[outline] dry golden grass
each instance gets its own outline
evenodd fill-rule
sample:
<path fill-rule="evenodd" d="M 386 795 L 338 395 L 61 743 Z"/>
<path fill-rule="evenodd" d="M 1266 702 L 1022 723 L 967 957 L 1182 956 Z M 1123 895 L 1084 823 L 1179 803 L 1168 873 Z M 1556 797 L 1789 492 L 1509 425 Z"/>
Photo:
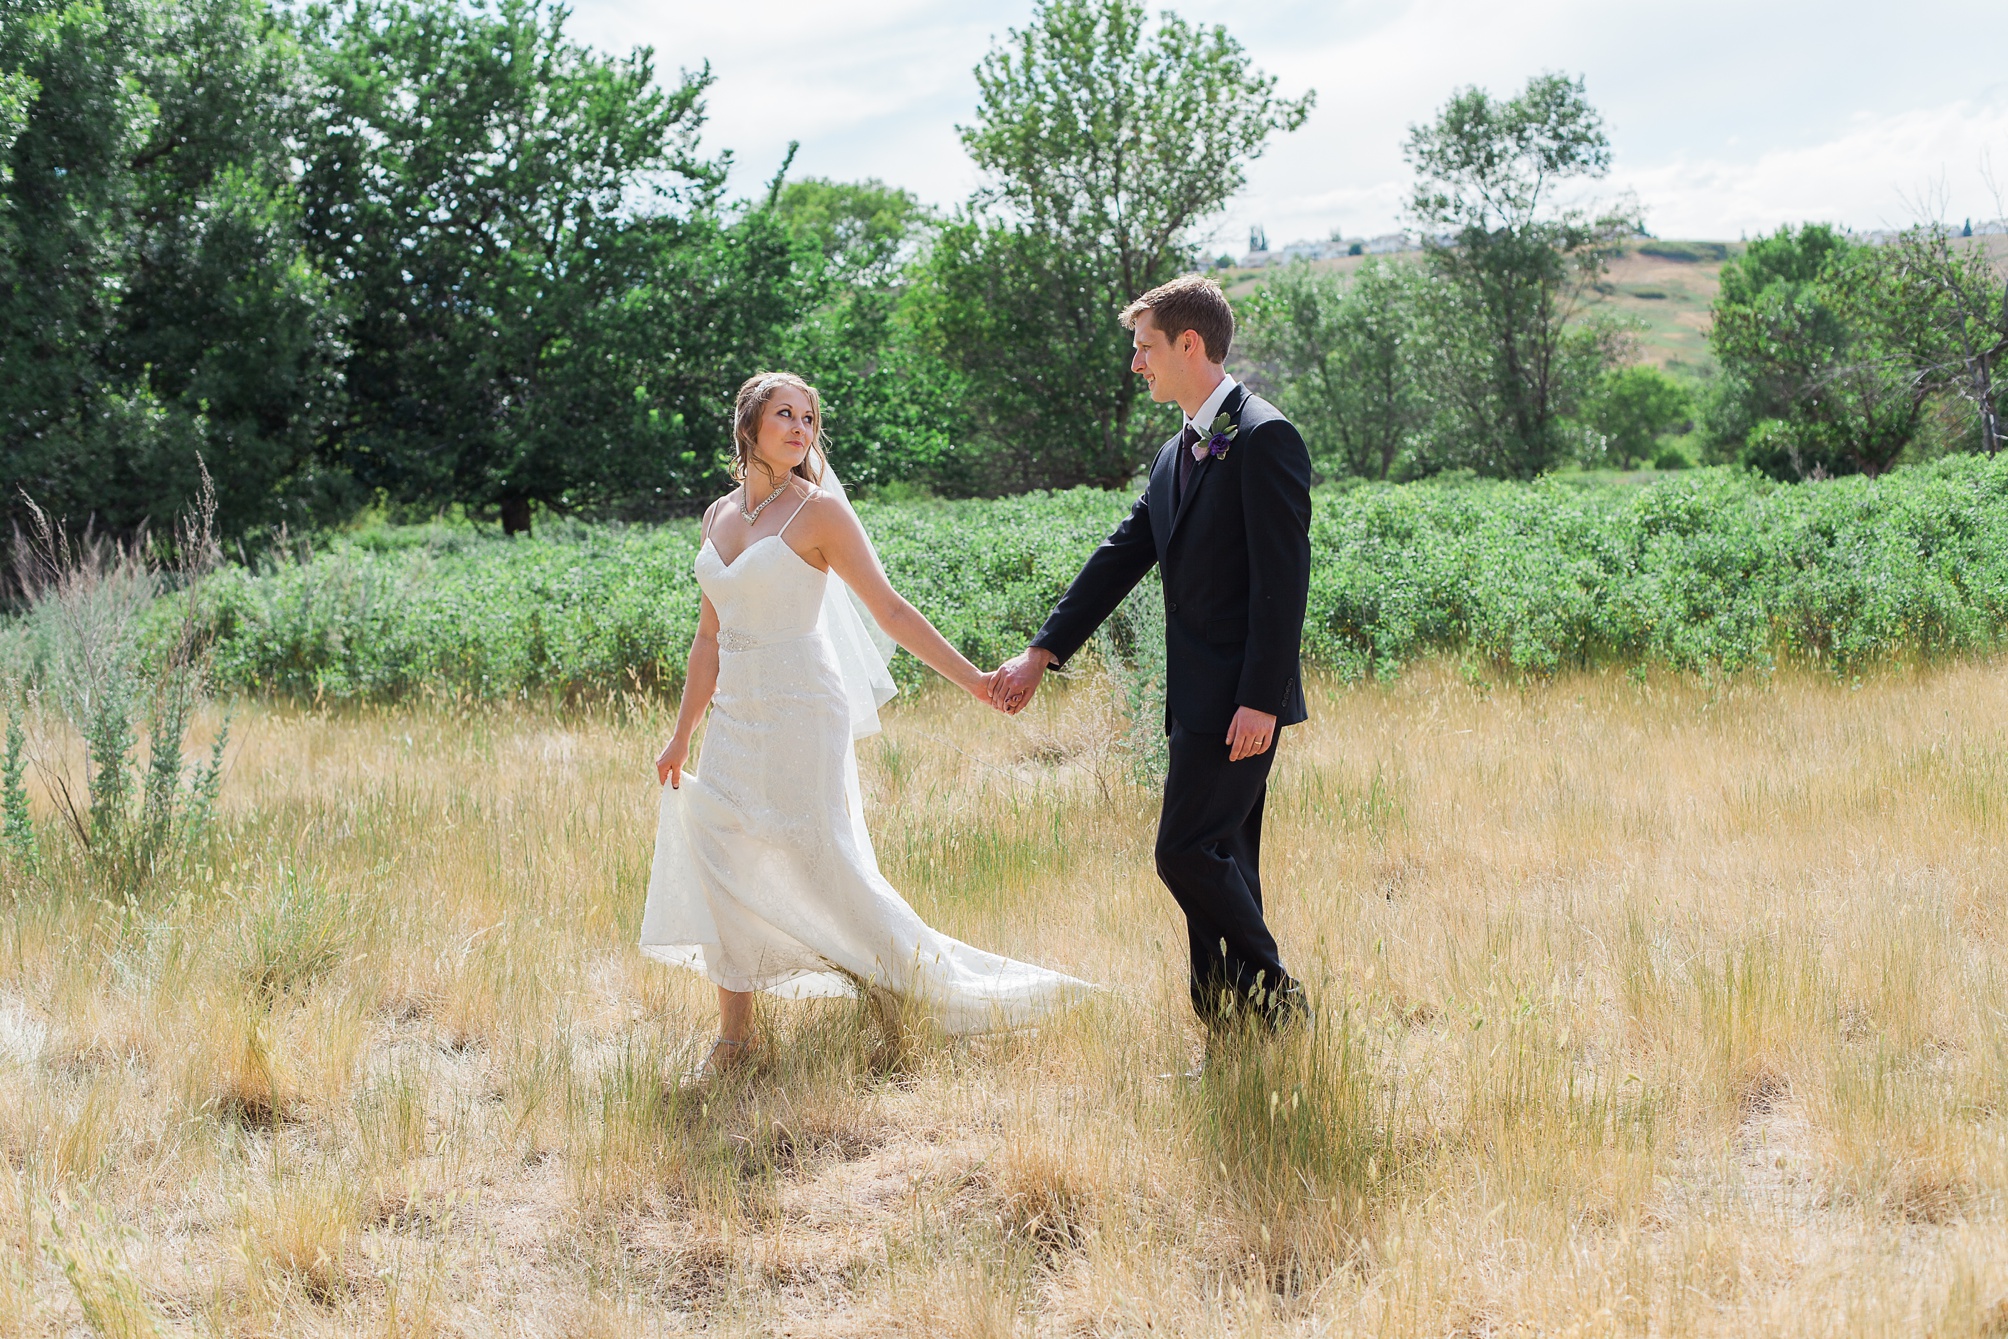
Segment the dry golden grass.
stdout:
<path fill-rule="evenodd" d="M 1275 927 L 1320 1005 L 1317 1027 L 1284 1045 L 1249 1044 L 1186 1083 L 1198 1040 L 1184 1001 L 1180 919 L 1148 868 L 1154 800 L 1129 782 L 1094 685 L 1053 694 L 1015 723 L 937 694 L 906 701 L 862 753 L 884 865 L 931 922 L 974 942 L 1106 982 L 1111 991 L 1034 1035 L 942 1043 L 891 1011 L 836 1004 L 771 1006 L 765 1065 L 703 1095 L 673 1083 L 710 1035 L 710 990 L 634 952 L 656 802 L 649 764 L 665 722 L 524 714 L 240 712 L 221 833 L 203 859 L 132 906 L 19 880 L 0 918 L 0 1333 L 342 1335 L 1715 1334 L 2008 1335 L 2008 970 L 2002 948 L 2008 819 L 2008 667 L 1970 665 L 1846 686 L 1810 677 L 1717 687 L 1615 674 L 1488 690 L 1439 665 L 1384 688 L 1323 689 L 1277 765 L 1266 853 Z"/>

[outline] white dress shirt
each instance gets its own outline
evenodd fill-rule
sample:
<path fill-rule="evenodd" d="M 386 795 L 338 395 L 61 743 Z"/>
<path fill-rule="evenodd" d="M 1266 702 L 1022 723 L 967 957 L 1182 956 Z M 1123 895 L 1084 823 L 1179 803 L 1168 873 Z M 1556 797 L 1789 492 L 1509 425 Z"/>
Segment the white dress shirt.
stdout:
<path fill-rule="evenodd" d="M 1203 448 L 1211 435 L 1210 425 L 1219 414 L 1224 401 L 1238 383 L 1232 375 L 1223 375 L 1222 379 L 1203 403 L 1196 414 L 1186 418 L 1185 424 L 1199 434 L 1198 448 Z"/>

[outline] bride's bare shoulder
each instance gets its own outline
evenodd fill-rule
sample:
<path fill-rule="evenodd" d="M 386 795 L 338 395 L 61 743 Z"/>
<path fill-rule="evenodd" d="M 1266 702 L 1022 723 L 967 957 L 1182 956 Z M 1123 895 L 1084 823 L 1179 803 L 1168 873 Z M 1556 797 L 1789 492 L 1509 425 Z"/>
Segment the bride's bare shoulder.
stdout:
<path fill-rule="evenodd" d="M 800 524 L 819 536 L 827 537 L 858 529 L 858 524 L 852 512 L 831 494 L 814 485 L 807 485 L 807 499 L 801 507 Z"/>
<path fill-rule="evenodd" d="M 706 508 L 701 517 L 701 533 L 708 535 L 716 522 L 725 512 L 738 489 L 734 490 L 718 498 Z"/>

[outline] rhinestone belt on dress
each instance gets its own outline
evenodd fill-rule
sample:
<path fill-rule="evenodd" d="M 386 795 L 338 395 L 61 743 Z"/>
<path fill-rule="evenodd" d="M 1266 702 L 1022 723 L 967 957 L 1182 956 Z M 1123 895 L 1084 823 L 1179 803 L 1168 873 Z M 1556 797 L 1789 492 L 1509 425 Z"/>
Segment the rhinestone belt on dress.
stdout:
<path fill-rule="evenodd" d="M 720 628 L 717 635 L 718 645 L 722 651 L 739 652 L 801 640 L 816 635 L 814 630 L 789 636 L 770 639 L 764 639 L 755 635 L 731 629 Z"/>

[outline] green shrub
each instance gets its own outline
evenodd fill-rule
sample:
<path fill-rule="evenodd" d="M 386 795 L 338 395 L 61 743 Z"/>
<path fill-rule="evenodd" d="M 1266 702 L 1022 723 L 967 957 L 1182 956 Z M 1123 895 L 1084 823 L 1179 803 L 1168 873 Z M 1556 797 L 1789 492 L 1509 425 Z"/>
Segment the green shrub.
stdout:
<path fill-rule="evenodd" d="M 1584 455 L 1584 464 L 1607 464 L 1629 470 L 1645 460 L 1656 459 L 1663 436 L 1685 423 L 1692 413 L 1692 397 L 1685 387 L 1651 365 L 1635 365 L 1606 372 L 1594 383 L 1583 407 L 1582 417 L 1589 438 Z"/>
<path fill-rule="evenodd" d="M 1314 567 L 1306 652 L 1345 675 L 1386 674 L 1431 651 L 1471 651 L 1518 670 L 1540 672 L 1596 663 L 1657 663 L 1684 670 L 1764 668 L 1780 651 L 1821 660 L 1841 672 L 1900 657 L 1992 648 L 2008 623 L 2008 461 L 1961 458 L 1875 480 L 1855 478 L 1785 487 L 1728 469 L 1690 471 L 1637 490 L 1570 490 L 1553 483 L 1484 485 L 1437 493 L 1424 487 L 1356 490 L 1345 507 L 1322 507 L 1313 523 Z"/>
<path fill-rule="evenodd" d="M 575 529 L 554 538 L 502 540 L 442 529 L 421 546 L 403 547 L 376 534 L 335 542 L 308 560 L 280 560 L 256 571 L 239 568 L 217 574 L 203 595 L 216 638 L 215 674 L 221 684 L 310 701 L 395 700 L 427 695 L 492 699 L 535 692 L 602 693 L 677 683 L 698 616 L 691 566 L 697 547 L 697 526 L 691 522 L 650 529 Z"/>
<path fill-rule="evenodd" d="M 1686 470 L 1638 488 L 1582 488 L 1556 481 L 1359 484 L 1321 489 L 1316 500 L 1306 658 L 1347 678 L 1389 674 L 1418 657 L 1440 652 L 1472 654 L 1524 673 L 1606 663 L 1655 664 L 1688 671 L 1764 669 L 1780 654 L 1812 658 L 1842 673 L 1893 659 L 1992 649 L 2008 626 L 2008 460 L 1958 457 L 1885 476 L 1786 486 L 1725 468 Z M 220 682 L 239 690 L 326 701 L 598 695 L 676 689 L 697 615 L 694 523 L 648 528 L 573 527 L 542 539 L 506 541 L 455 530 L 406 547 L 384 539 L 338 541 L 309 559 L 217 573 L 204 590 Z M 973 659 L 988 666 L 1021 649 L 1131 498 L 1087 489 L 990 501 L 866 502 L 859 507 L 894 583 Z M 895 667 L 908 683 L 926 673 L 905 655 Z"/>

